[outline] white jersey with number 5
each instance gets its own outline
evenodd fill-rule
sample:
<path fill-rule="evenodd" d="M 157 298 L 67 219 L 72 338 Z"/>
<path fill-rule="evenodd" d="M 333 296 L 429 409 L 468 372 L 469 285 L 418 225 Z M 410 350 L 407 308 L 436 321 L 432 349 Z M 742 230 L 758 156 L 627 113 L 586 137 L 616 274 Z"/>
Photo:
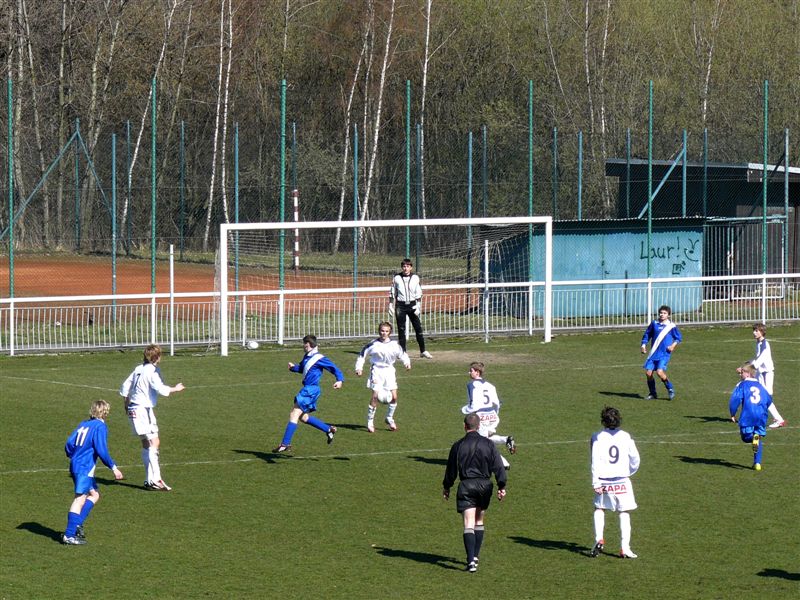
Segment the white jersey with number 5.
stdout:
<path fill-rule="evenodd" d="M 480 418 L 480 424 L 479 433 L 485 437 L 492 435 L 496 432 L 500 421 L 499 415 L 500 401 L 495 386 L 483 379 L 476 379 L 470 381 L 467 385 L 467 391 L 468 403 L 462 407 L 462 414 L 477 413 Z"/>
<path fill-rule="evenodd" d="M 613 430 L 605 429 L 594 434 L 591 439 L 591 463 L 592 487 L 597 488 L 609 482 L 632 476 L 638 470 L 640 463 L 640 456 L 634 441 L 628 433 L 619 429 Z"/>

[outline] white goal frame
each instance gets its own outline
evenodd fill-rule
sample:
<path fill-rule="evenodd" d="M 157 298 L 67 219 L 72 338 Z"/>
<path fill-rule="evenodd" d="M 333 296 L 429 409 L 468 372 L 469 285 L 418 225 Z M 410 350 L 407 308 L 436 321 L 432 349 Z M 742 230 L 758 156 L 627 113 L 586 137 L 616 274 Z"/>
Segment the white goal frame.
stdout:
<path fill-rule="evenodd" d="M 551 216 L 535 216 L 531 217 L 454 218 L 394 220 L 290 222 L 250 223 L 224 223 L 220 225 L 219 248 L 219 263 L 220 273 L 219 284 L 220 352 L 222 356 L 228 356 L 229 344 L 228 336 L 229 328 L 227 307 L 229 302 L 228 277 L 228 241 L 230 232 L 259 230 L 328 229 L 345 229 L 360 228 L 462 226 L 539 224 L 545 226 L 544 303 L 544 343 L 550 342 L 552 335 L 552 309 L 553 283 L 552 279 L 553 247 L 553 220 Z"/>

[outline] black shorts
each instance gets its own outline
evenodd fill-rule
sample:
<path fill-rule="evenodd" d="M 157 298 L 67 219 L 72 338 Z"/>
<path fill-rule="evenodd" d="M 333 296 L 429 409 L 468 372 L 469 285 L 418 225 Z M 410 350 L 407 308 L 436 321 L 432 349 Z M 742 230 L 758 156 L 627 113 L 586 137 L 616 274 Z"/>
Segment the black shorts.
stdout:
<path fill-rule="evenodd" d="M 457 511 L 461 513 L 470 508 L 478 508 L 485 511 L 488 507 L 493 493 L 493 485 L 490 479 L 468 479 L 460 482 L 457 491 Z"/>

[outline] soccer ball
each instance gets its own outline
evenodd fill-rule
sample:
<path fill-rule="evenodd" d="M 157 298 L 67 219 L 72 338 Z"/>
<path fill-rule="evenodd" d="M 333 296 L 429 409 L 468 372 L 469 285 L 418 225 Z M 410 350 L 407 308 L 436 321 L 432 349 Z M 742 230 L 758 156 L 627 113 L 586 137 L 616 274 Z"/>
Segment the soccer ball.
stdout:
<path fill-rule="evenodd" d="M 391 391 L 383 389 L 377 391 L 377 397 L 378 401 L 384 404 L 387 404 L 391 402 L 393 398 Z"/>
<path fill-rule="evenodd" d="M 251 340 L 247 342 L 247 348 L 251 350 L 255 350 L 259 348 L 259 344 L 256 340 Z"/>

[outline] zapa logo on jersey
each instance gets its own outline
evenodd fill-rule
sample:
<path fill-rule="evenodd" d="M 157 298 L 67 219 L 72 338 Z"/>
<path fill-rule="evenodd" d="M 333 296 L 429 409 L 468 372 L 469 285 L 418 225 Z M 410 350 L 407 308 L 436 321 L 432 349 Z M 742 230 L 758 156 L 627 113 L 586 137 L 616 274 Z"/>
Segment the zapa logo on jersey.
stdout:
<path fill-rule="evenodd" d="M 602 487 L 602 493 L 606 493 L 621 494 L 627 493 L 627 489 L 626 484 L 622 483 L 612 484 L 600 486 Z"/>

